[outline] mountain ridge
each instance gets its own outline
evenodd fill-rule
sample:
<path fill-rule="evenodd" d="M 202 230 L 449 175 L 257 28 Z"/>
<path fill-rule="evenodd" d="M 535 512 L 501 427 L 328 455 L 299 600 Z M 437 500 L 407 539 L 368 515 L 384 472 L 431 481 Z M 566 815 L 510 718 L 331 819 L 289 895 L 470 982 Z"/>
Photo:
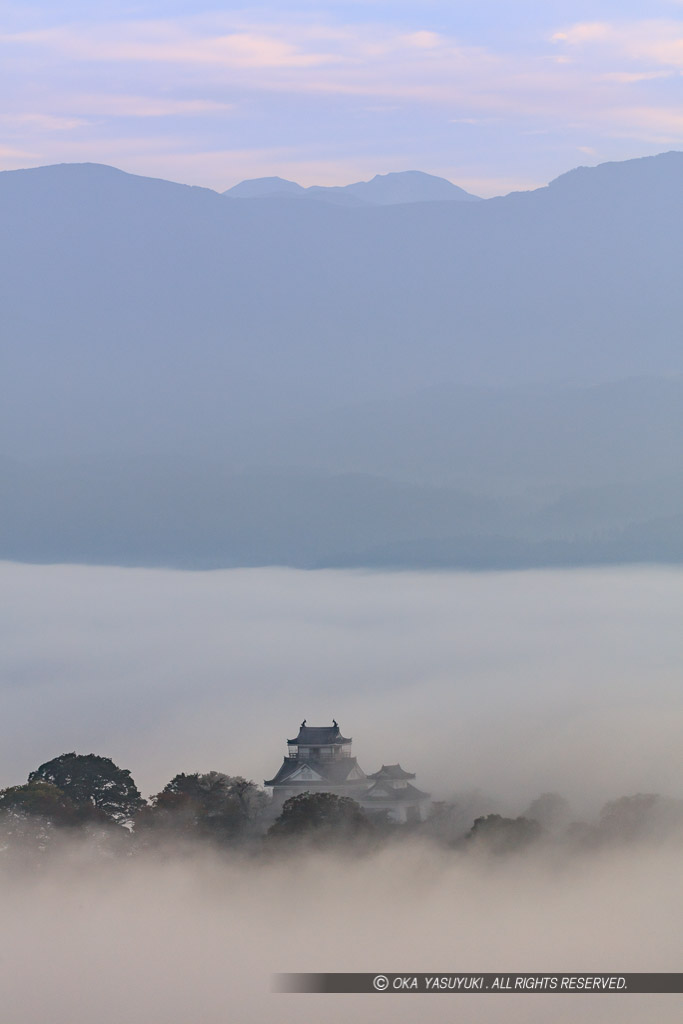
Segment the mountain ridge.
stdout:
<path fill-rule="evenodd" d="M 59 165 L 0 174 L 2 344 L 0 348 L 0 453 L 13 461 L 2 482 L 8 518 L 0 553 L 28 559 L 39 550 L 50 556 L 167 558 L 200 552 L 203 566 L 229 557 L 234 565 L 268 557 L 307 565 L 380 547 L 418 544 L 451 558 L 479 525 L 503 564 L 513 548 L 535 561 L 552 548 L 529 548 L 529 537 L 573 545 L 571 557 L 599 557 L 608 540 L 589 543 L 591 530 L 613 537 L 610 558 L 679 551 L 675 539 L 679 502 L 683 296 L 679 281 L 683 250 L 683 154 L 673 153 L 568 173 L 542 189 L 483 201 L 344 205 L 276 199 L 230 201 L 215 191 L 132 175 L 103 165 Z M 497 507 L 485 530 L 484 509 L 434 492 L 439 482 Z M 403 534 L 383 537 L 393 506 L 402 508 Z M 144 490 L 167 457 L 172 468 L 153 493 Z M 137 477 L 126 466 L 150 453 L 148 471 Z M 251 466 L 263 474 L 258 488 L 238 475 Z M 168 543 L 163 552 L 154 538 L 165 522 Z M 207 452 L 217 468 L 199 472 Z M 490 538 L 509 537 L 508 554 Z M 292 488 L 284 494 L 282 476 L 292 475 Z M 296 472 L 314 476 L 297 485 Z M 335 519 L 335 502 L 348 513 Z M 332 486 L 329 473 L 345 476 Z"/>
<path fill-rule="evenodd" d="M 305 188 L 295 182 L 277 177 L 269 177 L 244 180 L 221 194 L 230 198 L 281 198 L 285 196 L 298 199 L 317 199 L 321 201 L 378 205 L 391 205 L 405 203 L 433 201 L 452 201 L 481 202 L 480 197 L 471 194 L 444 178 L 419 171 L 413 170 L 375 175 L 371 180 L 352 183 L 345 186 L 309 186 Z"/>

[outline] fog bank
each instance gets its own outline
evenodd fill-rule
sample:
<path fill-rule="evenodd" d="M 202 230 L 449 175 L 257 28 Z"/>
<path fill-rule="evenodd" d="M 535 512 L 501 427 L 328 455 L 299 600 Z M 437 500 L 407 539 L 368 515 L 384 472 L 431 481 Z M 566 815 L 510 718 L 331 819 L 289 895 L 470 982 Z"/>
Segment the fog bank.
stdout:
<path fill-rule="evenodd" d="M 404 1022 L 450 1020 L 524 1022 L 568 1021 L 629 1022 L 679 1020 L 680 997 L 620 995 L 455 995 L 438 999 L 398 996 L 290 995 L 270 993 L 270 974 L 281 971 L 463 972 L 668 971 L 678 970 L 680 926 L 680 848 L 607 849 L 578 859 L 549 860 L 535 853 L 496 862 L 472 859 L 418 845 L 402 844 L 371 857 L 345 860 L 320 855 L 253 863 L 207 857 L 96 864 L 76 846 L 62 861 L 53 861 L 38 879 L 0 876 L 3 915 L 2 1018 L 19 1024 L 165 1024 L 262 1024 L 320 1020 L 334 1024 L 350 1020 Z"/>
<path fill-rule="evenodd" d="M 471 789 L 485 789 L 518 813 L 541 791 L 565 792 L 579 812 L 591 812 L 607 799 L 646 790 L 681 796 L 680 745 L 683 571 L 655 568 L 497 573 L 378 573 L 265 569 L 200 573 L 63 566 L 42 567 L 4 563 L 0 568 L 0 689 L 5 727 L 0 757 L 0 785 L 20 784 L 39 763 L 68 750 L 104 754 L 130 770 L 144 794 L 157 791 L 177 772 L 218 770 L 263 781 L 278 769 L 286 740 L 305 716 L 312 725 L 338 720 L 366 772 L 397 761 L 418 774 L 417 784 L 440 798 Z"/>

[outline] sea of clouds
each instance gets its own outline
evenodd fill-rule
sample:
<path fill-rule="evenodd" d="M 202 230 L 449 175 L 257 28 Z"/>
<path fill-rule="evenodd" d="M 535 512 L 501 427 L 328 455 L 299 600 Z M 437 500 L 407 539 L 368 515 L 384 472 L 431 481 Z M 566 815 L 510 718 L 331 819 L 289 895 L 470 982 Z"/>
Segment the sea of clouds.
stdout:
<path fill-rule="evenodd" d="M 145 795 L 157 791 L 177 772 L 220 770 L 261 780 L 273 774 L 302 717 L 317 725 L 337 719 L 367 772 L 397 760 L 418 774 L 418 784 L 440 798 L 477 790 L 497 808 L 517 815 L 542 791 L 559 790 L 569 798 L 577 816 L 592 819 L 604 800 L 641 791 L 681 797 L 680 750 L 683 571 L 651 568 L 493 574 L 312 572 L 271 569 L 193 573 L 84 567 L 1 565 L 0 649 L 3 740 L 0 755 L 0 786 L 21 783 L 32 768 L 65 750 L 103 754 L 130 770 Z M 425 997 L 272 994 L 270 974 L 282 971 L 676 971 L 681 923 L 680 844 L 654 838 L 580 850 L 556 844 L 502 857 L 479 856 L 421 841 L 391 844 L 365 856 L 303 853 L 265 858 L 198 850 L 108 860 L 75 841 L 37 867 L 0 866 L 2 1019 L 15 1024 L 245 1024 L 362 1021 L 639 1021 L 677 1021 L 680 997 L 620 995 L 450 995 L 451 1002 Z"/>
<path fill-rule="evenodd" d="M 623 793 L 650 791 L 681 795 L 680 741 L 683 570 L 660 568 L 490 573 L 387 573 L 245 569 L 203 573 L 111 568 L 4 564 L 0 566 L 0 693 L 6 727 L 0 754 L 0 786 L 20 783 L 40 763 L 66 751 L 106 755 L 131 771 L 144 795 L 157 791 L 177 772 L 217 770 L 261 780 L 273 776 L 301 720 L 324 725 L 336 718 L 366 772 L 397 761 L 418 774 L 418 783 L 441 799 L 457 791 L 481 789 L 520 807 L 542 791 L 559 790 L 586 810 Z"/>

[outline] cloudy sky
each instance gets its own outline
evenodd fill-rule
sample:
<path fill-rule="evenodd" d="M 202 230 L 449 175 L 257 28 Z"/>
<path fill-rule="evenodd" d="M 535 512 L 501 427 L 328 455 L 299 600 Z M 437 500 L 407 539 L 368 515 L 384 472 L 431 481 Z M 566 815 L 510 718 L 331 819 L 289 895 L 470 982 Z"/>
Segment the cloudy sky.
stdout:
<path fill-rule="evenodd" d="M 24 2 L 0 4 L 0 49 L 4 99 L 0 121 L 0 168 L 9 169 L 58 162 L 93 161 L 113 164 L 129 171 L 223 189 L 246 177 L 277 174 L 308 184 L 341 184 L 389 171 L 415 168 L 442 175 L 483 196 L 540 185 L 573 166 L 650 154 L 683 146 L 681 79 L 683 68 L 683 0 L 558 0 L 509 2 L 501 0 L 371 0 L 336 2 L 289 0 L 273 5 L 180 0 Z"/>

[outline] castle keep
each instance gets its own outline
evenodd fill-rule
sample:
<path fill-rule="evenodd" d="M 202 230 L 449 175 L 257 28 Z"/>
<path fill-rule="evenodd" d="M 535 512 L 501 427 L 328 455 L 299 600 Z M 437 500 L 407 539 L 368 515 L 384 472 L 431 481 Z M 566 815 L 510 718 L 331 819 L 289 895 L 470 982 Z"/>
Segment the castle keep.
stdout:
<path fill-rule="evenodd" d="M 415 822 L 425 819 L 431 796 L 412 784 L 416 774 L 404 771 L 399 764 L 383 765 L 380 770 L 367 776 L 351 752 L 352 739 L 342 735 L 336 720 L 329 726 L 308 726 L 304 719 L 296 737 L 287 741 L 288 752 L 277 774 L 263 783 L 272 790 L 274 804 L 280 806 L 290 797 L 303 792 L 329 792 L 356 800 L 369 814 L 383 812 L 391 821 L 399 823 Z"/>

